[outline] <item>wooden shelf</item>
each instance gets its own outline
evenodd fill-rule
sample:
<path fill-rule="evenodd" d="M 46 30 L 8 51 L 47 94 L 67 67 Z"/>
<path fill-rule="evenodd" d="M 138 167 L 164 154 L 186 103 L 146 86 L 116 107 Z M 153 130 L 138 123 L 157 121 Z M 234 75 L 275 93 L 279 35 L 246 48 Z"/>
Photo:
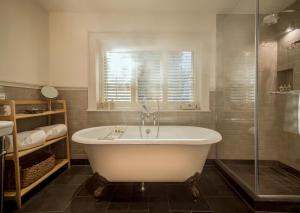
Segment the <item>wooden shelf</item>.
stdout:
<path fill-rule="evenodd" d="M 11 120 L 11 116 L 9 115 L 0 115 L 0 120 L 3 121 L 10 121 Z"/>
<path fill-rule="evenodd" d="M 11 192 L 5 192 L 5 198 L 15 200 L 19 209 L 22 207 L 22 202 L 21 197 L 27 193 L 47 178 L 52 174 L 65 165 L 69 165 L 67 166 L 70 167 L 70 152 L 68 132 L 65 136 L 51 140 L 47 141 L 43 144 L 37 147 L 21 151 L 18 150 L 17 140 L 18 126 L 18 120 L 22 119 L 31 118 L 35 118 L 45 116 L 47 119 L 48 126 L 52 124 L 52 115 L 58 114 L 62 114 L 64 118 L 64 123 L 67 127 L 67 121 L 66 104 L 65 100 L 52 100 L 51 102 L 46 100 L 0 100 L 0 106 L 7 105 L 11 108 L 11 115 L 0 115 L 0 120 L 10 121 L 14 122 L 14 126 L 12 134 L 14 139 L 13 142 L 13 146 L 17 148 L 11 153 L 7 154 L 5 160 L 9 160 L 13 161 L 14 166 L 15 182 L 15 191 Z M 20 165 L 21 157 L 28 155 L 36 151 L 62 140 L 64 140 L 65 146 L 65 151 L 66 157 L 62 157 L 66 159 L 57 160 L 54 168 L 49 172 L 41 178 L 29 186 L 25 188 L 21 189 L 21 185 L 20 181 L 21 177 L 20 170 Z M 33 114 L 25 114 L 17 113 L 17 106 L 26 105 L 46 105 L 47 108 L 51 104 L 60 105 L 59 109 L 51 111 L 46 111 L 41 113 Z"/>
<path fill-rule="evenodd" d="M 65 113 L 65 110 L 64 109 L 60 109 L 60 110 L 47 111 L 42 113 L 30 114 L 16 114 L 16 119 L 23 119 L 35 117 L 44 116 L 56 114 Z"/>
<path fill-rule="evenodd" d="M 56 159 L 56 164 L 54 168 L 42 177 L 35 182 L 28 186 L 22 189 L 21 190 L 21 197 L 23 196 L 35 187 L 46 179 L 51 175 L 57 171 L 64 166 L 68 164 L 69 160 L 67 159 Z M 4 195 L 6 199 L 14 199 L 16 196 L 16 192 L 14 191 L 8 191 L 10 192 L 5 192 Z"/>
<path fill-rule="evenodd" d="M 49 104 L 49 101 L 47 100 L 14 100 L 16 106 L 17 105 L 42 105 Z M 53 104 L 60 103 L 60 104 L 65 102 L 63 101 L 65 100 L 51 100 L 51 101 Z"/>
<path fill-rule="evenodd" d="M 67 138 L 67 136 L 63 136 L 63 137 L 56 138 L 45 142 L 45 143 L 39 146 L 33 148 L 20 151 L 19 152 L 19 158 L 27 155 L 38 150 L 43 148 L 60 141 Z M 14 153 L 10 153 L 6 155 L 6 160 L 13 160 L 14 158 Z"/>

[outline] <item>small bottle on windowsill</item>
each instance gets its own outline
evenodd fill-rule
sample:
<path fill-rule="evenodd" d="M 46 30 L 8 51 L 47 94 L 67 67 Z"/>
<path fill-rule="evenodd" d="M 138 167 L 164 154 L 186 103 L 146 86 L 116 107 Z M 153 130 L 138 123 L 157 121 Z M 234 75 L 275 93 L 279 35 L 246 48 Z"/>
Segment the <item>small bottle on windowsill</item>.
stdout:
<path fill-rule="evenodd" d="M 102 105 L 101 103 L 102 106 L 102 109 L 107 109 L 108 107 L 108 103 L 106 98 L 103 103 L 102 101 Z"/>

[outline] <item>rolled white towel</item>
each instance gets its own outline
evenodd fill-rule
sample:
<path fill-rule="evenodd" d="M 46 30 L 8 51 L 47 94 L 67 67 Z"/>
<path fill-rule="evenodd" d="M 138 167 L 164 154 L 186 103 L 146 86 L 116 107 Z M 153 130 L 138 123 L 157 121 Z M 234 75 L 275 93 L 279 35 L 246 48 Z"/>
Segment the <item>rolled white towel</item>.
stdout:
<path fill-rule="evenodd" d="M 300 134 L 300 95 L 299 91 L 293 91 L 286 95 L 285 112 L 284 117 L 284 121 L 283 130 L 287 132 L 296 134 Z"/>
<path fill-rule="evenodd" d="M 50 140 L 56 138 L 61 137 L 65 135 L 66 135 L 67 131 L 67 129 L 66 125 L 62 124 L 56 124 L 54 125 L 47 126 L 36 128 L 39 130 L 43 130 L 45 132 L 46 136 L 46 140 Z"/>
<path fill-rule="evenodd" d="M 20 151 L 28 149 L 39 146 L 45 143 L 46 139 L 46 133 L 45 135 L 44 131 L 38 130 L 33 130 L 31 131 L 26 131 L 18 133 L 17 134 L 17 138 L 18 150 Z M 13 152 L 13 136 L 11 135 L 5 137 L 5 145 L 7 153 L 9 153 Z"/>

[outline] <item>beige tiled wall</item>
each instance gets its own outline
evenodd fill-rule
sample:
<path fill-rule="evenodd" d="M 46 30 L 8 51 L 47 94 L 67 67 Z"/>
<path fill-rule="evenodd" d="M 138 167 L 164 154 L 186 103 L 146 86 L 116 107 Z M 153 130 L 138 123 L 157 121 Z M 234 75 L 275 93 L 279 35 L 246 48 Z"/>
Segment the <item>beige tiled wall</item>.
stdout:
<path fill-rule="evenodd" d="M 4 91 L 8 99 L 24 99 L 31 100 L 29 99 L 35 100 L 33 99 L 38 99 L 42 98 L 40 92 L 40 90 L 36 89 L 27 88 L 19 87 L 3 87 L 3 91 Z"/>
<path fill-rule="evenodd" d="M 269 124 L 268 127 L 271 131 L 271 135 L 275 138 L 276 137 L 275 143 L 272 148 L 278 150 L 278 160 L 290 166 L 300 170 L 300 134 L 289 132 L 285 130 L 285 119 L 294 105 L 294 101 L 298 102 L 298 95 L 275 95 L 274 99 L 273 106 L 274 112 L 272 117 L 276 118 L 274 124 Z M 274 26 L 275 36 L 277 40 L 277 68 L 274 73 L 276 77 L 276 70 L 293 69 L 294 87 L 295 90 L 300 90 L 300 44 L 294 45 L 290 45 L 294 42 L 300 40 L 300 31 L 297 27 L 300 22 L 300 12 L 295 12 L 293 13 L 286 13 L 280 14 L 280 21 L 277 26 Z M 286 32 L 287 28 L 296 24 L 296 29 L 290 33 Z M 300 8 L 300 1 L 296 1 L 294 5 L 291 6 L 291 9 Z M 294 122 L 299 123 L 297 116 L 294 116 Z M 296 105 L 296 112 L 300 106 Z M 274 85 L 269 87 L 274 89 Z"/>
<path fill-rule="evenodd" d="M 106 125 L 138 124 L 139 120 L 139 116 L 138 112 L 87 112 L 87 90 L 60 90 L 60 98 L 67 101 L 68 114 L 69 128 L 70 135 L 79 130 L 85 128 L 97 126 Z M 214 129 L 214 112 L 162 112 L 160 116 L 161 121 L 160 121 L 162 125 L 185 125 L 198 126 L 210 128 Z M 72 158 L 86 158 L 84 150 L 82 146 L 78 144 L 73 142 L 72 145 Z M 214 158 L 215 154 L 214 147 L 210 154 L 210 158 Z M 215 95 L 211 91 L 211 96 Z M 213 101 L 211 104 L 213 105 Z"/>
<path fill-rule="evenodd" d="M 258 130 L 259 155 L 258 156 L 260 160 L 278 160 L 278 144 L 281 139 L 282 141 L 281 135 L 279 134 L 281 127 L 279 124 L 279 113 L 276 107 L 276 95 L 271 94 L 270 91 L 275 91 L 276 87 L 277 53 L 277 43 L 273 41 L 268 41 L 268 43 L 264 43 L 259 46 L 259 52 L 260 56 L 259 63 L 259 69 L 258 74 L 259 82 L 258 89 L 259 87 L 258 106 L 258 117 L 259 131 Z"/>
<path fill-rule="evenodd" d="M 215 110 L 217 115 L 216 128 L 223 136 L 223 141 L 217 145 L 217 155 L 219 159 L 254 159 L 254 136 L 253 132 L 254 122 L 254 103 L 245 103 L 242 101 L 237 104 L 230 101 L 230 83 L 233 78 L 239 78 L 235 73 L 246 72 L 255 72 L 254 43 L 254 15 L 217 15 L 217 60 L 216 69 L 217 79 L 216 102 L 216 106 Z"/>
<path fill-rule="evenodd" d="M 71 135 L 78 130 L 90 127 L 105 125 L 138 124 L 139 120 L 138 112 L 87 112 L 87 90 L 81 89 L 83 90 L 60 90 L 59 99 L 65 99 L 67 103 L 68 115 L 69 134 Z M 215 127 L 215 117 L 214 110 L 210 112 L 161 112 L 161 125 L 182 125 L 199 126 L 214 129 Z M 42 98 L 38 89 L 32 89 L 12 87 L 4 87 L 4 91 L 9 99 L 38 99 Z M 83 159 L 87 157 L 82 146 L 73 142 L 71 144 L 71 153 L 73 159 Z M 28 130 L 41 124 L 44 120 L 35 119 L 29 120 L 25 119 L 21 124 L 21 130 Z M 211 104 L 211 109 L 214 109 L 214 91 L 210 95 Z M 215 158 L 215 146 L 211 150 L 209 157 L 211 158 Z"/>
<path fill-rule="evenodd" d="M 30 100 L 41 99 L 40 91 L 38 89 L 34 89 L 17 87 L 4 87 L 3 90 L 5 93 L 8 99 L 17 99 L 26 100 L 24 99 Z M 37 117 L 39 118 L 22 119 L 18 121 L 18 130 L 19 132 L 33 129 L 47 124 L 47 118 L 43 117 Z M 19 111 L 23 111 L 24 107 L 19 107 L 15 110 Z"/>
<path fill-rule="evenodd" d="M 228 93 L 226 93 L 230 79 L 234 77 L 231 70 L 242 69 L 246 70 L 249 63 L 245 63 L 244 52 L 254 53 L 254 16 L 248 15 L 218 15 L 217 20 L 217 85 L 215 110 L 217 118 L 216 123 L 216 129 L 223 135 L 223 141 L 217 146 L 217 156 L 221 159 L 254 159 L 255 149 L 255 140 L 253 132 L 255 114 L 254 113 L 254 106 L 251 108 L 246 106 L 240 108 L 231 106 L 228 99 Z M 277 67 L 282 67 L 291 64 L 297 65 L 297 62 L 286 62 L 287 58 L 281 60 L 282 54 L 278 48 L 278 45 L 287 46 L 284 42 L 291 42 L 291 39 L 286 39 L 286 35 L 278 32 L 278 28 L 282 30 L 285 27 L 267 27 L 261 24 L 260 35 L 259 55 L 258 86 L 257 112 L 258 120 L 258 160 L 278 160 L 286 164 L 299 169 L 300 167 L 299 135 L 285 132 L 284 130 L 285 106 L 289 104 L 286 95 L 271 94 L 270 92 L 277 90 L 276 85 Z M 285 39 L 281 38 L 277 35 L 283 35 Z M 283 20 L 283 23 L 290 23 Z M 251 61 L 254 65 L 255 60 Z"/>

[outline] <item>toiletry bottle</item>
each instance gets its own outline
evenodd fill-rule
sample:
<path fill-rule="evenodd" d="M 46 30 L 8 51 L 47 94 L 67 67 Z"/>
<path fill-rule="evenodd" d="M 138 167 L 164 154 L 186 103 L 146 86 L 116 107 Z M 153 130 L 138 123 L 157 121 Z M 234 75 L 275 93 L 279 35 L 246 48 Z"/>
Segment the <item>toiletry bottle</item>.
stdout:
<path fill-rule="evenodd" d="M 108 108 L 108 103 L 106 97 L 103 103 L 103 108 L 106 109 Z"/>
<path fill-rule="evenodd" d="M 283 91 L 285 92 L 287 89 L 287 85 L 285 83 L 283 86 Z"/>
<path fill-rule="evenodd" d="M 283 85 L 280 85 L 279 90 L 281 92 L 285 91 L 284 90 Z"/>

